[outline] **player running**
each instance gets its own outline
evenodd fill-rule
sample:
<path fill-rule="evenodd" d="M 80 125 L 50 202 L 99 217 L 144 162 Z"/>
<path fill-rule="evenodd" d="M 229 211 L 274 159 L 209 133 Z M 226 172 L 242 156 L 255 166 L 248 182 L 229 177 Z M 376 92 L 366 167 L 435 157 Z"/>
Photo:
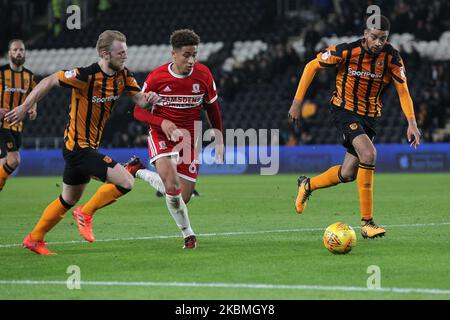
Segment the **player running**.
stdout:
<path fill-rule="evenodd" d="M 159 97 L 152 92 L 142 93 L 133 75 L 124 65 L 127 58 L 126 36 L 117 31 L 108 30 L 99 35 L 96 47 L 101 60 L 87 67 L 59 71 L 43 79 L 21 105 L 6 114 L 5 119 L 12 126 L 20 122 L 29 110 L 54 87 L 67 87 L 72 89 L 71 104 L 69 118 L 64 134 L 64 142 L 63 153 L 65 164 L 63 179 L 63 189 L 61 195 L 47 206 L 35 228 L 24 239 L 23 246 L 39 254 L 47 255 L 56 254 L 48 250 L 43 237 L 63 218 L 65 213 L 79 201 L 91 177 L 105 182 L 90 199 L 87 203 L 75 209 L 73 214 L 80 233 L 87 241 L 91 242 L 95 240 L 92 228 L 92 221 L 94 213 L 98 210 L 114 202 L 132 189 L 134 182 L 132 175 L 122 166 L 106 155 L 101 154 L 97 151 L 103 130 L 112 110 L 114 102 L 124 93 L 130 95 L 133 101 L 141 107 L 152 105 L 158 101 Z"/>
<path fill-rule="evenodd" d="M 25 46 L 22 40 L 18 39 L 14 39 L 9 42 L 8 51 L 9 64 L 0 67 L 0 192 L 3 189 L 7 180 L 20 164 L 20 156 L 19 151 L 22 141 L 23 124 L 21 121 L 12 127 L 7 121 L 2 121 L 5 114 L 20 105 L 26 98 L 36 85 L 35 77 L 31 71 L 23 67 L 26 59 L 26 53 Z M 35 120 L 37 116 L 36 104 L 34 104 L 29 111 L 29 120 Z"/>
<path fill-rule="evenodd" d="M 197 62 L 197 53 L 200 40 L 199 36 L 191 30 L 184 29 L 173 32 L 170 38 L 173 62 L 160 66 L 148 75 L 143 86 L 144 92 L 154 91 L 162 98 L 153 108 L 151 112 L 135 107 L 134 116 L 137 120 L 149 124 L 149 131 L 148 144 L 150 163 L 154 164 L 158 174 L 147 169 L 142 165 L 138 158 L 134 157 L 127 164 L 127 168 L 133 175 L 146 181 L 160 192 L 165 194 L 168 209 L 184 237 L 184 249 L 194 249 L 197 245 L 197 240 L 190 224 L 187 206 L 195 187 L 198 170 L 197 151 L 194 133 L 194 122 L 201 119 L 200 111 L 205 107 L 212 126 L 215 130 L 216 159 L 223 160 L 223 145 L 221 113 L 217 100 L 218 96 L 212 74 L 206 66 Z"/>
<path fill-rule="evenodd" d="M 379 97 L 392 79 L 399 96 L 402 109 L 408 121 L 407 139 L 415 149 L 420 143 L 420 133 L 417 127 L 412 100 L 409 94 L 404 64 L 398 51 L 387 41 L 390 28 L 390 23 L 386 16 L 370 16 L 366 23 L 367 28 L 364 32 L 363 38 L 351 43 L 344 43 L 327 48 L 318 54 L 316 58 L 307 64 L 304 70 L 293 102 L 289 112 L 289 119 L 297 123 L 300 119 L 301 106 L 308 88 L 318 70 L 331 67 L 337 67 L 336 88 L 331 99 L 330 110 L 335 124 L 343 139 L 342 144 L 347 150 L 343 163 L 332 167 L 320 175 L 310 178 L 303 176 L 298 177 L 298 193 L 295 203 L 296 211 L 300 214 L 305 210 L 308 199 L 313 191 L 352 181 L 357 180 L 360 203 L 361 221 L 361 233 L 364 238 L 375 238 L 385 235 L 385 230 L 373 222 L 373 181 L 376 158 L 376 152 L 373 141 L 376 134 L 375 127 L 377 119 L 381 116 L 382 104 Z M 370 18 L 375 20 L 375 27 L 368 24 Z"/>

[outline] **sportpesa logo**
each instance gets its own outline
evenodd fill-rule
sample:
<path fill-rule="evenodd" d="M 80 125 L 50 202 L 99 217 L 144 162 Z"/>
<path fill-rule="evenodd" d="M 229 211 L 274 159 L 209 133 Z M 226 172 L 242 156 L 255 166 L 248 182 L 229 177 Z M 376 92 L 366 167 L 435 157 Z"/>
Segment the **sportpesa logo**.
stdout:
<path fill-rule="evenodd" d="M 114 101 L 120 98 L 119 94 L 118 96 L 109 96 L 101 98 L 97 97 L 98 96 L 93 96 L 92 101 L 94 103 L 104 103 L 110 101 Z"/>
<path fill-rule="evenodd" d="M 13 93 L 18 92 L 23 94 L 27 93 L 27 90 L 25 90 L 21 88 L 12 88 L 6 85 L 5 86 L 5 92 L 9 92 Z"/>
<path fill-rule="evenodd" d="M 370 72 L 364 71 L 360 71 L 354 70 L 350 67 L 348 67 L 348 73 L 353 76 L 357 76 L 360 77 L 362 76 L 374 78 L 381 78 L 382 76 L 382 74 L 381 73 L 375 74 Z"/>

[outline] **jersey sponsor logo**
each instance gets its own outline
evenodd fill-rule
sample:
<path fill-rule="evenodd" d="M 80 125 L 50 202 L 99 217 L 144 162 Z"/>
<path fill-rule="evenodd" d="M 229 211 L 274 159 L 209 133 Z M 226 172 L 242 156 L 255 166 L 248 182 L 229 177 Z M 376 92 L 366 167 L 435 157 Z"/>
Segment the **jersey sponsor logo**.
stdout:
<path fill-rule="evenodd" d="M 103 159 L 104 162 L 108 164 L 112 163 L 112 158 L 108 156 L 105 156 Z"/>
<path fill-rule="evenodd" d="M 173 90 L 168 86 L 167 86 L 161 91 L 164 92 L 170 92 Z"/>
<path fill-rule="evenodd" d="M 353 76 L 355 76 L 362 77 L 360 76 L 375 78 L 381 78 L 382 76 L 382 74 L 380 73 L 375 74 L 367 71 L 360 71 L 354 70 L 350 67 L 348 67 L 348 73 Z"/>
<path fill-rule="evenodd" d="M 27 94 L 27 90 L 25 90 L 21 88 L 12 88 L 6 85 L 5 86 L 5 92 L 9 92 L 14 93 L 16 92 L 25 94 L 26 92 Z"/>
<path fill-rule="evenodd" d="M 181 96 L 171 95 L 164 95 L 160 94 L 161 100 L 155 105 L 166 107 L 176 108 L 180 109 L 197 107 L 198 106 L 202 104 L 204 94 L 198 95 L 185 95 Z"/>
<path fill-rule="evenodd" d="M 331 55 L 331 53 L 329 49 L 328 51 L 327 51 L 321 55 L 321 59 L 324 60 L 328 60 L 328 59 Z"/>
<path fill-rule="evenodd" d="M 358 124 L 356 123 L 352 123 L 349 125 L 350 129 L 354 131 L 358 129 Z"/>
<path fill-rule="evenodd" d="M 68 79 L 76 77 L 76 71 L 74 68 L 73 70 L 65 71 L 64 75 L 66 79 L 67 78 Z"/>
<path fill-rule="evenodd" d="M 92 101 L 94 103 L 104 103 L 108 101 L 114 101 L 118 99 L 119 99 L 120 96 L 118 95 L 116 96 L 109 96 L 101 98 L 97 97 L 98 96 L 93 96 Z"/>
<path fill-rule="evenodd" d="M 198 83 L 192 85 L 192 93 L 199 93 L 200 91 L 200 84 L 196 84 Z"/>

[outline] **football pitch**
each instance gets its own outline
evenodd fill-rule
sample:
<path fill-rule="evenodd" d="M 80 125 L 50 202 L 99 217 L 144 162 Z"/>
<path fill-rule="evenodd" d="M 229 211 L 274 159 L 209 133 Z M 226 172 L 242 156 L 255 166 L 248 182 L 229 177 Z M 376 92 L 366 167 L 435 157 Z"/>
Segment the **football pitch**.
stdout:
<path fill-rule="evenodd" d="M 318 191 L 313 194 L 303 215 L 296 214 L 293 205 L 296 193 L 296 175 L 260 176 L 199 176 L 197 188 L 202 195 L 192 199 L 188 206 L 192 225 L 198 236 L 198 249 L 189 251 L 182 249 L 183 240 L 166 207 L 164 198 L 155 198 L 154 191 L 144 181 L 136 181 L 135 189 L 116 203 L 99 211 L 94 218 L 93 227 L 97 241 L 92 244 L 82 241 L 69 210 L 64 220 L 46 237 L 50 250 L 58 252 L 57 256 L 40 256 L 21 247 L 22 240 L 38 220 L 44 207 L 61 193 L 61 177 L 29 178 L 11 178 L 0 195 L 0 299 L 254 299 L 450 299 L 450 213 L 449 204 L 450 174 L 375 174 L 375 221 L 387 229 L 386 237 L 372 240 L 363 239 L 358 228 L 360 219 L 356 184 L 352 183 Z M 322 241 L 323 230 L 329 225 L 341 220 L 354 227 L 358 237 L 356 247 L 348 255 L 333 255 L 324 248 Z M 80 289 L 68 289 L 67 280 L 74 279 L 73 270 L 79 270 Z M 81 201 L 86 201 L 100 184 L 92 181 Z M 378 274 L 382 289 L 367 288 L 368 286 Z"/>

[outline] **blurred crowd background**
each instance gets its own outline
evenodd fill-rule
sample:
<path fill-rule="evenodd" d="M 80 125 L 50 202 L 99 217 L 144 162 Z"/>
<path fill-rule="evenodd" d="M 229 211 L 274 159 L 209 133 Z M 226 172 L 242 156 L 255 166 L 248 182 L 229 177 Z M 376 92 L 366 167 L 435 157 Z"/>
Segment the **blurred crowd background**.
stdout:
<path fill-rule="evenodd" d="M 298 128 L 288 123 L 287 116 L 303 68 L 318 52 L 334 41 L 362 36 L 367 6 L 376 4 L 391 21 L 391 34 L 399 39 L 396 44 L 406 65 L 409 86 L 419 127 L 422 131 L 425 142 L 450 141 L 450 58 L 450 3 L 444 0 L 396 0 L 374 1 L 346 0 L 214 0 L 131 0 L 127 1 L 109 0 L 88 1 L 42 0 L 0 0 L 0 50 L 2 55 L 6 54 L 9 38 L 24 38 L 28 51 L 53 50 L 62 54 L 69 48 L 93 48 L 99 33 L 106 29 L 118 29 L 127 35 L 129 47 L 151 45 L 166 51 L 171 31 L 180 28 L 192 28 L 200 35 L 203 44 L 220 42 L 220 49 L 213 52 L 203 61 L 212 71 L 217 84 L 225 128 L 279 128 L 281 145 L 332 144 L 339 140 L 328 112 L 329 99 L 334 89 L 335 71 L 329 70 L 318 73 L 308 92 L 303 111 L 303 120 Z M 27 123 L 24 136 L 24 148 L 51 148 L 60 146 L 62 134 L 67 118 L 70 90 L 54 90 L 39 105 L 39 116 L 36 121 Z M 146 147 L 146 126 L 132 120 L 131 111 L 133 106 L 129 99 L 121 98 L 104 132 L 103 147 Z M 406 141 L 406 124 L 395 89 L 391 86 L 383 95 L 383 114 L 378 123 L 377 143 L 401 143 Z M 64 26 L 68 15 L 65 10 L 71 3 L 80 6 L 82 14 L 82 30 L 69 30 Z M 152 68 L 143 65 L 134 73 L 141 84 Z"/>

